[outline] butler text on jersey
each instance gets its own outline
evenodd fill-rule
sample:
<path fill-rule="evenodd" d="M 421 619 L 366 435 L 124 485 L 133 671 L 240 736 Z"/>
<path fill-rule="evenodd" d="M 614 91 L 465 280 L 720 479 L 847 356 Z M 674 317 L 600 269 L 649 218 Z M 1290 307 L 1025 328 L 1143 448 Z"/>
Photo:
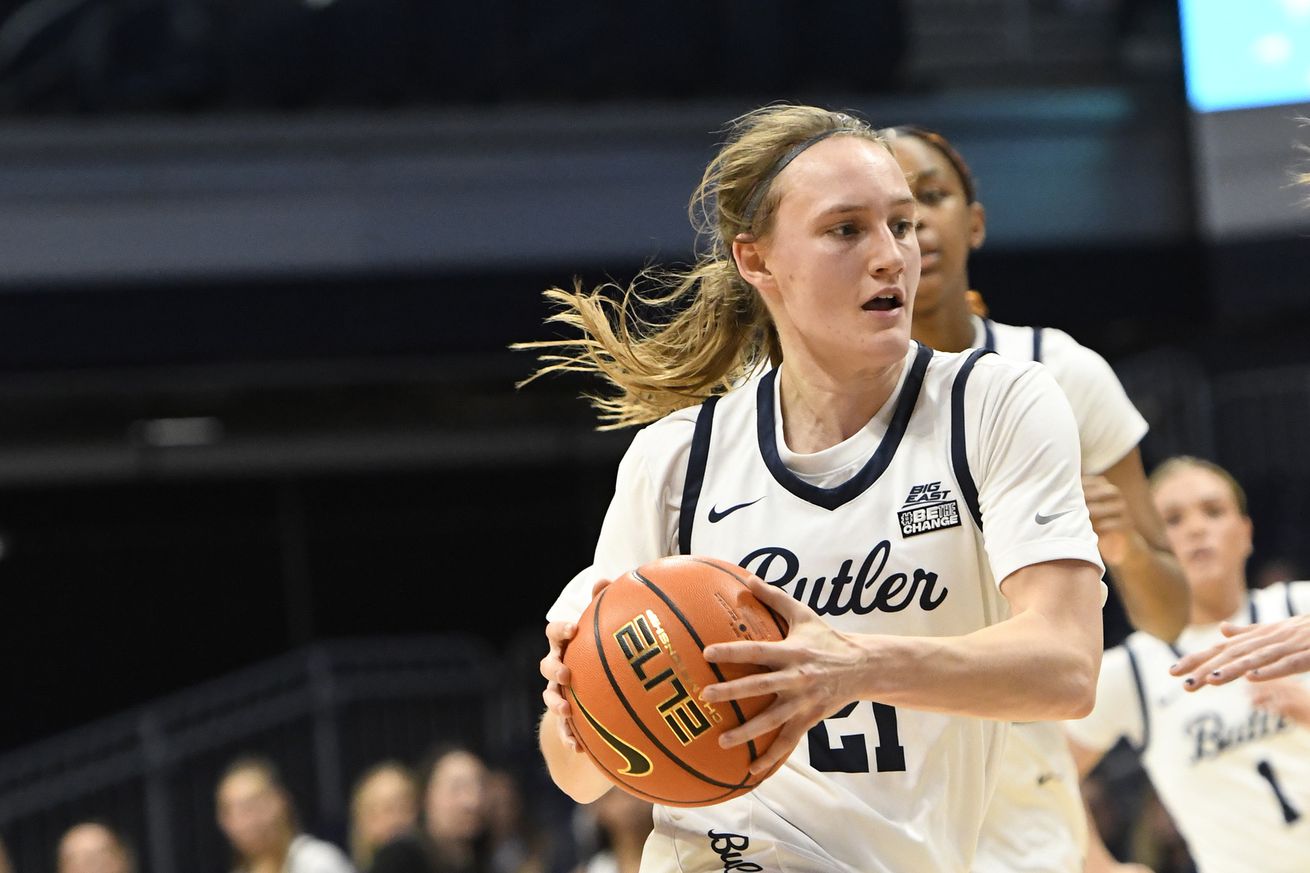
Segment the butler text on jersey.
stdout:
<path fill-rule="evenodd" d="M 768 584 L 788 590 L 794 599 L 806 603 L 820 615 L 867 614 L 874 612 L 901 612 L 917 601 L 922 610 L 931 611 L 940 606 L 950 591 L 944 587 L 938 589 L 938 574 L 918 567 L 910 573 L 895 572 L 884 575 L 891 552 L 891 542 L 883 539 L 873 547 L 864 558 L 855 576 L 850 575 L 856 559 L 844 559 L 834 576 L 802 577 L 799 559 L 795 553 L 783 546 L 768 546 L 752 551 L 738 563 Z"/>

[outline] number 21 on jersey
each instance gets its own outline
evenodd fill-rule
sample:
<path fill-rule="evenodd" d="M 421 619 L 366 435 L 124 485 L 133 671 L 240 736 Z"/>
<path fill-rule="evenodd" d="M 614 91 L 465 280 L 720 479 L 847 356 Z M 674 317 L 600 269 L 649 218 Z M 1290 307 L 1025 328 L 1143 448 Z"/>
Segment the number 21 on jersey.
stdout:
<path fill-rule="evenodd" d="M 817 770 L 823 772 L 870 773 L 867 736 L 863 733 L 840 735 L 840 747 L 834 747 L 827 722 L 846 718 L 865 702 L 854 701 L 810 729 L 807 736 L 810 764 Z M 878 736 L 875 748 L 876 772 L 906 771 L 904 748 L 899 742 L 897 719 L 895 707 L 871 701 Z"/>

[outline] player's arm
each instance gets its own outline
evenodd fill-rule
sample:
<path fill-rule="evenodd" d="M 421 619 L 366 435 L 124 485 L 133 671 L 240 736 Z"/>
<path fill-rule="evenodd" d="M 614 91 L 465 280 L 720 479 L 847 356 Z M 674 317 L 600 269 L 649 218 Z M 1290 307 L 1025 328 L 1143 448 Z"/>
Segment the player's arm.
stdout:
<path fill-rule="evenodd" d="M 1098 537 L 1100 552 L 1112 575 L 1118 595 L 1133 626 L 1166 641 L 1175 640 L 1186 625 L 1189 617 L 1189 589 L 1178 562 L 1167 545 L 1162 524 L 1151 500 L 1139 450 L 1136 446 L 1100 476 L 1084 476 L 1084 490 L 1093 527 Z"/>
<path fill-rule="evenodd" d="M 1010 619 L 960 637 L 907 637 L 841 633 L 831 628 L 812 610 L 780 589 L 752 577 L 748 582 L 754 594 L 788 623 L 788 635 L 782 642 L 734 642 L 706 647 L 706 658 L 717 663 L 751 663 L 770 668 L 765 672 L 706 687 L 701 694 L 709 702 L 771 694 L 779 695 L 774 704 L 747 723 L 722 735 L 723 746 L 737 745 L 780 727 L 782 731 L 764 756 L 752 765 L 752 772 L 764 772 L 793 749 L 807 729 L 851 700 L 871 700 L 894 706 L 1000 720 L 1032 721 L 1076 718 L 1088 714 L 1094 700 L 1101 645 L 1099 567 L 1080 561 L 1060 560 L 1023 567 L 1006 580 L 1003 589 L 1015 613 Z"/>

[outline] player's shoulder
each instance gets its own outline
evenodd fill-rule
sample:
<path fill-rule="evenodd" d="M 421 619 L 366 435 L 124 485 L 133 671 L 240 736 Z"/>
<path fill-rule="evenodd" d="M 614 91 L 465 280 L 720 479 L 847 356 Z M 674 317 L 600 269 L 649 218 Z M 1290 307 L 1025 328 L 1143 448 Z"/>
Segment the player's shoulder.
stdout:
<path fill-rule="evenodd" d="M 634 437 L 634 442 L 663 442 L 685 440 L 689 442 L 704 404 L 699 404 L 677 410 L 639 429 Z"/>
<path fill-rule="evenodd" d="M 640 428 L 635 433 L 624 457 L 624 466 L 641 470 L 654 481 L 659 481 L 685 462 L 703 403 L 675 411 L 654 422 Z"/>
<path fill-rule="evenodd" d="M 677 410 L 643 427 L 636 432 L 627 453 L 627 460 L 641 464 L 653 479 L 659 480 L 671 472 L 683 469 L 699 422 L 709 403 L 703 403 Z M 717 397 L 714 403 L 713 421 L 717 423 L 723 421 L 723 416 L 737 413 L 749 407 L 758 387 L 757 380 L 753 378 Z"/>
<path fill-rule="evenodd" d="M 967 349 L 957 352 L 933 351 L 928 373 L 952 382 L 968 368 L 968 379 L 972 382 L 975 378 L 991 381 L 1016 380 L 1035 366 L 1030 362 L 1020 361 L 1006 357 L 998 353 L 979 349 Z"/>
<path fill-rule="evenodd" d="M 1017 360 L 994 352 L 982 352 L 976 348 L 956 353 L 934 352 L 934 367 L 930 371 L 936 370 L 938 378 L 950 382 L 953 388 L 963 382 L 970 397 L 997 397 L 1029 383 L 1047 383 L 1045 390 L 1058 389 L 1041 364 L 1030 361 Z"/>
<path fill-rule="evenodd" d="M 1251 595 L 1255 601 L 1257 614 L 1261 622 L 1274 621 L 1294 615 L 1310 614 L 1310 580 L 1298 580 L 1296 581 L 1281 581 L 1253 591 Z"/>

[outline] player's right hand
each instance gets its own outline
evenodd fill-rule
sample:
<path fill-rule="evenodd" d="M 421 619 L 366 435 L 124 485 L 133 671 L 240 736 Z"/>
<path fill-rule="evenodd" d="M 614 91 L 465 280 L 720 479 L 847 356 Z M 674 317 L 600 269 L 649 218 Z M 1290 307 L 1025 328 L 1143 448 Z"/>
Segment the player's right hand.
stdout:
<path fill-rule="evenodd" d="M 547 653 L 540 661 L 540 673 L 547 682 L 543 695 L 543 700 L 548 711 L 555 714 L 561 742 L 572 751 L 578 752 L 581 748 L 571 729 L 571 708 L 563 693 L 570 683 L 570 672 L 562 660 L 565 647 L 576 633 L 576 625 L 571 622 L 552 621 L 548 624 L 545 631 L 549 647 Z M 593 600 L 611 581 L 602 579 L 594 585 L 592 593 Z"/>
<path fill-rule="evenodd" d="M 555 714 L 561 741 L 566 747 L 575 752 L 580 748 L 570 726 L 571 709 L 562 691 L 569 685 L 569 671 L 562 661 L 564 649 L 576 633 L 576 625 L 571 622 L 554 621 L 547 624 L 546 635 L 549 646 L 547 654 L 540 660 L 540 673 L 547 681 L 543 694 L 543 700 L 548 711 Z"/>

